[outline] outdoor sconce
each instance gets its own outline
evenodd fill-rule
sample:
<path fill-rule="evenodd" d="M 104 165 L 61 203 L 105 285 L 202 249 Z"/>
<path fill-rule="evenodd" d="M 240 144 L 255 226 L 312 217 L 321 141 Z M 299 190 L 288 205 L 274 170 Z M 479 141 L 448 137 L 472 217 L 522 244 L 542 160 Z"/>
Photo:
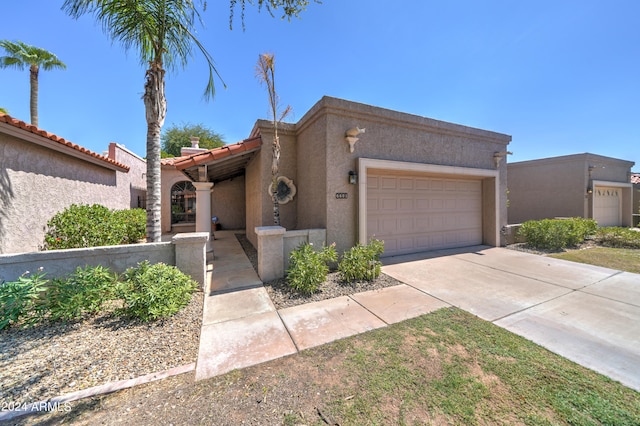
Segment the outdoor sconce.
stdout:
<path fill-rule="evenodd" d="M 348 173 L 349 179 L 349 184 L 355 185 L 358 181 L 358 177 L 357 173 L 353 171 L 349 171 L 349 175 Z"/>
<path fill-rule="evenodd" d="M 345 140 L 349 145 L 351 154 L 352 153 L 354 152 L 354 147 L 355 143 L 359 140 L 358 135 L 365 132 L 366 129 L 357 127 L 349 129 L 345 133 Z"/>
<path fill-rule="evenodd" d="M 495 167 L 498 168 L 501 160 L 508 155 L 512 155 L 512 152 L 508 151 L 505 151 L 501 152 L 496 152 L 493 154 L 494 164 L 495 162 Z"/>
<path fill-rule="evenodd" d="M 593 191 L 592 187 L 588 187 L 586 192 L 588 193 L 586 194 L 592 194 L 593 192 Z"/>

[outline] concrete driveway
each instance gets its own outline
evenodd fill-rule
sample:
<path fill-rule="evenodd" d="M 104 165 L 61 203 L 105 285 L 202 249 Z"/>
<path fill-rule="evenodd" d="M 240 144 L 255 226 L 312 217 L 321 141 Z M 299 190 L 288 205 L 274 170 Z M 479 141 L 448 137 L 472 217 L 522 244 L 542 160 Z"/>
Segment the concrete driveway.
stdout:
<path fill-rule="evenodd" d="M 502 248 L 479 246 L 470 248 L 440 251 L 417 255 L 400 256 L 386 259 L 383 272 L 448 304 L 458 307 L 530 340 L 577 363 L 599 372 L 640 392 L 640 275 L 534 255 Z"/>

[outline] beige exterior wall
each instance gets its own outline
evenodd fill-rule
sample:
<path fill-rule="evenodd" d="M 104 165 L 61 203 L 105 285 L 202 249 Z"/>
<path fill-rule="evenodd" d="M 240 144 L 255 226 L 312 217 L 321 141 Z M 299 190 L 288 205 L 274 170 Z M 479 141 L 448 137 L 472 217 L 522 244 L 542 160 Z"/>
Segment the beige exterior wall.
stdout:
<path fill-rule="evenodd" d="M 487 207 L 483 209 L 483 220 L 491 224 L 482 226 L 489 232 L 488 243 L 496 245 L 497 228 L 506 225 L 506 167 L 503 160 L 496 169 L 494 153 L 505 151 L 511 137 L 501 134 L 439 121 L 343 100 L 325 97 L 319 102 L 295 125 L 287 128 L 297 136 L 297 163 L 295 169 L 288 165 L 283 167 L 283 173 L 294 180 L 298 190 L 295 200 L 297 222 L 283 214 L 282 226 L 289 229 L 327 228 L 327 243 L 335 242 L 339 251 L 345 250 L 357 243 L 359 236 L 359 185 L 348 184 L 349 171 L 358 171 L 358 158 L 378 159 L 486 170 L 491 176 L 481 173 L 474 174 L 484 182 Z M 270 178 L 270 142 L 269 123 L 261 121 L 256 124 L 263 138 L 264 145 L 258 158 L 254 159 L 247 170 L 247 236 L 256 245 L 253 229 L 257 226 L 272 225 L 269 196 L 261 195 L 262 206 L 253 205 L 256 186 L 264 187 Z M 356 126 L 367 129 L 351 153 L 345 139 L 345 131 Z M 295 150 L 284 145 L 282 151 L 283 158 L 294 154 Z M 336 193 L 347 193 L 347 198 L 336 198 Z M 289 136 L 286 143 L 291 145 Z"/>
<path fill-rule="evenodd" d="M 324 136 L 317 130 L 299 138 L 299 146 L 325 140 L 325 189 L 319 184 L 318 194 L 324 193 L 326 223 L 314 223 L 313 227 L 323 227 L 327 229 L 327 243 L 335 242 L 339 251 L 346 250 L 359 240 L 358 223 L 359 210 L 358 185 L 348 184 L 349 171 L 358 171 L 357 163 L 359 158 L 392 160 L 403 162 L 490 170 L 495 171 L 494 153 L 505 151 L 510 140 L 510 136 L 426 118 L 367 105 L 325 97 L 304 116 L 298 125 L 300 134 L 305 135 L 306 128 L 316 126 L 324 130 Z M 497 199 L 493 198 L 490 202 L 492 206 L 498 206 L 501 226 L 506 225 L 506 189 L 505 166 L 502 162 L 498 169 L 500 193 Z M 354 152 L 350 152 L 349 145 L 345 140 L 345 132 L 353 127 L 365 128 L 354 148 Z M 312 156 L 298 159 L 308 164 L 298 166 L 302 170 L 308 170 L 317 159 Z M 484 215 L 495 224 L 495 208 Z M 336 193 L 348 193 L 348 199 L 336 199 Z M 496 226 L 490 225 L 494 236 Z M 495 244 L 495 239 L 490 237 L 491 242 Z"/>
<path fill-rule="evenodd" d="M 273 213 L 273 206 L 269 192 L 269 186 L 271 182 L 272 150 L 273 131 L 271 122 L 263 120 L 258 120 L 254 133 L 258 128 L 264 144 L 247 166 L 246 173 L 246 225 L 247 237 L 257 248 L 257 238 L 255 232 L 255 226 L 274 226 Z M 293 130 L 296 126 L 289 124 L 281 124 L 278 131 L 281 150 L 279 169 L 279 175 L 289 177 L 298 188 L 297 175 L 297 151 L 295 134 Z M 287 229 L 297 229 L 298 195 L 292 201 L 279 206 L 281 226 Z"/>
<path fill-rule="evenodd" d="M 633 224 L 635 227 L 640 226 L 640 184 L 633 184 L 632 188 L 633 194 L 633 209 L 632 214 L 634 215 Z"/>
<path fill-rule="evenodd" d="M 191 181 L 185 174 L 175 169 L 173 166 L 161 166 L 161 201 L 162 199 L 161 208 L 161 229 L 163 234 L 172 232 L 171 221 L 171 188 L 177 183 L 184 181 Z M 185 228 L 183 232 L 193 232 L 195 227 Z"/>
<path fill-rule="evenodd" d="M 230 230 L 239 229 L 245 230 L 246 211 L 245 206 L 245 177 L 241 176 L 232 179 L 216 183 L 213 188 L 211 212 L 213 216 L 217 216 L 222 229 Z"/>
<path fill-rule="evenodd" d="M 92 204 L 97 203 L 113 209 L 126 209 L 131 207 L 130 188 L 139 185 L 137 177 L 101 165 L 92 158 L 87 162 L 81 157 L 72 156 L 45 146 L 49 143 L 56 143 L 45 138 L 25 132 L 25 140 L 15 135 L 22 133 L 11 129 L 12 133 L 0 132 L 0 253 L 12 253 L 37 251 L 44 241 L 47 221 L 56 214 L 72 204 Z M 32 142 L 33 138 L 39 138 L 44 147 Z M 137 166 L 133 160 L 135 171 Z"/>
<path fill-rule="evenodd" d="M 124 146 L 113 142 L 109 144 L 108 157 L 122 164 L 128 165 L 130 169 L 128 173 L 118 173 L 116 177 L 117 183 L 118 198 L 125 199 L 129 198 L 130 202 L 129 207 L 134 208 L 142 207 L 145 199 L 147 190 L 146 185 L 146 160 L 133 153 Z"/>
<path fill-rule="evenodd" d="M 558 217 L 592 217 L 592 196 L 588 192 L 589 188 L 593 189 L 594 181 L 628 183 L 632 162 L 587 153 L 512 163 L 508 164 L 508 177 L 509 197 L 508 220 L 509 224 L 516 224 L 524 221 Z M 622 203 L 625 211 L 630 209 L 630 201 L 626 199 Z"/>

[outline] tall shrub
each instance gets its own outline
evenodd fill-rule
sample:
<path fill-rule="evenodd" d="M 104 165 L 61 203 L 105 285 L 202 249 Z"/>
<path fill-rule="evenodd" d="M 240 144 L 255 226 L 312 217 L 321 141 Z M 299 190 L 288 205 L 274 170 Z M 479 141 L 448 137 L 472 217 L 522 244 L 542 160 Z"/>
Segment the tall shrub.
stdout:
<path fill-rule="evenodd" d="M 144 237 L 146 222 L 146 216 L 144 210 L 140 209 L 124 210 L 111 210 L 104 206 L 98 204 L 88 205 L 78 205 L 74 204 L 56 214 L 47 224 L 44 246 L 44 250 L 93 247 L 134 243 Z"/>

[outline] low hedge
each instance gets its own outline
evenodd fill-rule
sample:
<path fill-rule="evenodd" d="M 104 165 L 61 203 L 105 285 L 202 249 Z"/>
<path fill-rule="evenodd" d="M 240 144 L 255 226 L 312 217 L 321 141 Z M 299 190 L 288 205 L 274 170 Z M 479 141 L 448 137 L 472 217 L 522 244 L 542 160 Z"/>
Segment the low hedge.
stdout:
<path fill-rule="evenodd" d="M 524 222 L 519 229 L 518 234 L 525 238 L 528 245 L 536 249 L 553 250 L 558 250 L 575 246 L 583 242 L 586 238 L 595 234 L 597 229 L 597 222 L 592 219 L 576 218 L 568 219 L 551 219 L 535 220 Z"/>

